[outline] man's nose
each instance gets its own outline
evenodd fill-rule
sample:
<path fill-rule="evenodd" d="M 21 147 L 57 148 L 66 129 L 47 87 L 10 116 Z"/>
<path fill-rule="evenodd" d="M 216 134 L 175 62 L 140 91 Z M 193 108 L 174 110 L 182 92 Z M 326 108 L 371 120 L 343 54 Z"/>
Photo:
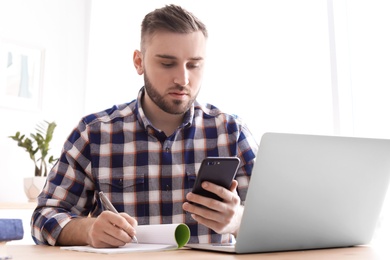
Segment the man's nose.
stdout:
<path fill-rule="evenodd" d="M 189 84 L 189 72 L 187 68 L 185 67 L 180 67 L 177 71 L 174 78 L 174 83 L 178 85 L 185 86 Z"/>

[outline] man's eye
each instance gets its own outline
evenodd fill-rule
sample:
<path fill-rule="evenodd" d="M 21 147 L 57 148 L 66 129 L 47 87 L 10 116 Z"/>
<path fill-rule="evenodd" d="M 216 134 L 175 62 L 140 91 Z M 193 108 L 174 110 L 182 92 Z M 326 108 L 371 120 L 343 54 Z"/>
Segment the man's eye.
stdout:
<path fill-rule="evenodd" d="M 195 63 L 191 64 L 188 64 L 187 67 L 191 69 L 196 68 L 198 68 L 200 66 L 199 63 Z"/>
<path fill-rule="evenodd" d="M 168 68 L 173 66 L 175 64 L 171 63 L 161 63 L 163 67 L 167 67 Z"/>

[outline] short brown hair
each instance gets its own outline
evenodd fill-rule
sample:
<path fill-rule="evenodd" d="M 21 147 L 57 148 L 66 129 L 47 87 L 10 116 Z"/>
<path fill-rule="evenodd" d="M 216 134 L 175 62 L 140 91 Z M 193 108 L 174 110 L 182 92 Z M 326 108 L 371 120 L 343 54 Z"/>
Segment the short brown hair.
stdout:
<path fill-rule="evenodd" d="M 208 33 L 205 25 L 195 16 L 181 7 L 176 5 L 171 4 L 159 9 L 157 9 L 147 14 L 144 18 L 141 25 L 141 47 L 142 49 L 145 43 L 145 37 L 154 33 L 157 31 L 164 31 L 180 33 L 190 33 L 194 32 L 201 31 L 206 38 L 208 37 Z"/>

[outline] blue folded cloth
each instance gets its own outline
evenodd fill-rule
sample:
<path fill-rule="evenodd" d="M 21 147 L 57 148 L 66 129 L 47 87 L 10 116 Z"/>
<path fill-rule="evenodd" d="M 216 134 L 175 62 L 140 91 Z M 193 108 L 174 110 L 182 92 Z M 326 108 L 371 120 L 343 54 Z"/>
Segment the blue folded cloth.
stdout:
<path fill-rule="evenodd" d="M 7 241 L 18 240 L 23 239 L 24 232 L 23 227 L 22 220 L 20 219 L 0 219 L 0 241 Z"/>

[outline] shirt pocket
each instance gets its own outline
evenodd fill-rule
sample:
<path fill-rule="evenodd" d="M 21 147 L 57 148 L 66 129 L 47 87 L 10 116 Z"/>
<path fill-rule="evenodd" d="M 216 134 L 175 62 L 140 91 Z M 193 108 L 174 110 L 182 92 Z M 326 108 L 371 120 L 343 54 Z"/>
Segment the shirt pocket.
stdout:
<path fill-rule="evenodd" d="M 140 188 L 137 186 L 141 185 L 143 186 L 145 181 L 144 178 L 144 174 L 137 174 L 134 179 L 134 176 L 126 176 L 122 173 L 118 173 L 118 174 L 113 173 L 111 178 L 100 178 L 99 181 L 100 190 L 107 193 L 127 193 L 136 192 Z"/>

